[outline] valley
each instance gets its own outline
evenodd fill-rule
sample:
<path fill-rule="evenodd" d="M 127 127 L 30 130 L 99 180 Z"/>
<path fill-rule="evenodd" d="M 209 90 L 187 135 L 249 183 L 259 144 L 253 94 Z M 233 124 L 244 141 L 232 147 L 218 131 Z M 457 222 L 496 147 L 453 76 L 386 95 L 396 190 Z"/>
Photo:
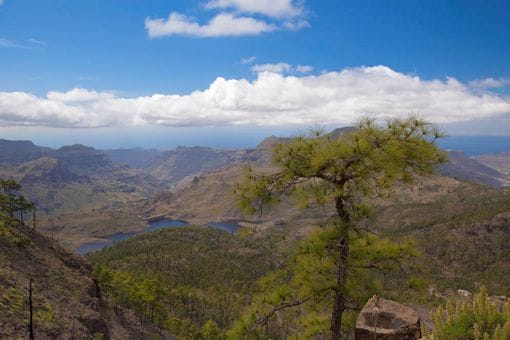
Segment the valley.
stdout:
<path fill-rule="evenodd" d="M 0 177 L 13 178 L 21 183 L 27 196 L 38 205 L 38 229 L 72 249 L 91 242 L 105 242 L 104 238 L 117 233 L 137 232 L 150 226 L 145 219 L 156 216 L 185 221 L 193 226 L 228 221 L 241 221 L 242 226 L 261 229 L 272 228 L 291 223 L 298 226 L 297 235 L 319 217 L 321 211 L 308 211 L 304 213 L 290 201 L 258 219 L 248 218 L 238 209 L 232 192 L 233 184 L 242 174 L 246 165 L 251 164 L 263 171 L 271 171 L 271 147 L 287 140 L 270 136 L 254 149 L 221 150 L 202 147 L 180 147 L 174 150 L 134 149 L 97 150 L 79 145 L 65 147 L 55 150 L 38 146 L 26 141 L 0 141 L 0 149 L 5 151 L 0 156 Z M 434 199 L 440 200 L 464 185 L 468 181 L 490 187 L 499 188 L 508 183 L 510 176 L 510 163 L 508 154 L 469 157 L 460 152 L 451 151 L 449 155 L 449 163 L 441 166 L 439 173 L 445 177 L 437 177 L 428 184 L 442 189 L 434 194 Z M 425 197 L 420 189 L 416 187 L 406 191 L 406 196 L 418 192 L 422 201 Z M 343 131 L 339 129 L 332 132 L 333 136 Z"/>
<path fill-rule="evenodd" d="M 510 0 L 429 1 L 198 0 L 174 1 L 82 1 L 0 0 L 0 340 L 426 340 L 510 340 Z"/>
<path fill-rule="evenodd" d="M 38 205 L 36 230 L 44 234 L 45 246 L 59 243 L 69 250 L 59 249 L 58 258 L 74 258 L 80 274 L 97 279 L 102 291 L 96 299 L 108 301 L 95 317 L 102 320 L 102 332 L 121 334 L 154 334 L 163 330 L 179 337 L 198 337 L 211 331 L 219 337 L 234 336 L 259 298 L 265 294 L 264 281 L 284 270 L 320 224 L 326 224 L 331 217 L 331 206 L 312 205 L 302 208 L 292 197 L 283 197 L 279 205 L 266 211 L 261 215 L 247 216 L 240 210 L 233 192 L 233 184 L 243 176 L 247 163 L 263 173 L 272 172 L 271 151 L 274 146 L 289 140 L 271 136 L 254 149 L 224 150 L 182 147 L 170 151 L 135 149 L 102 151 L 82 146 L 65 147 L 55 150 L 36 146 L 29 142 L 0 141 L 4 150 L 17 149 L 15 153 L 4 152 L 0 158 L 0 177 L 17 179 L 23 186 L 23 193 Z M 373 199 L 374 218 L 366 221 L 366 228 L 391 241 L 405 243 L 412 239 L 419 256 L 411 259 L 407 272 L 410 282 L 393 273 L 375 290 L 394 300 L 429 307 L 442 303 L 442 292 L 459 289 L 475 291 L 483 285 L 494 295 L 510 295 L 510 289 L 505 279 L 510 273 L 508 262 L 510 238 L 510 188 L 506 187 L 510 170 L 509 154 L 469 157 L 461 152 L 449 152 L 450 162 L 440 166 L 434 176 L 420 178 L 410 187 L 399 187 L 389 199 Z M 272 334 L 278 338 L 296 328 L 306 330 L 291 321 L 292 314 L 282 313 L 279 323 L 270 325 Z M 87 328 L 64 328 L 75 321 L 63 319 L 59 332 L 88 332 Z M 46 300 L 53 313 L 59 313 L 60 302 Z M 8 287 L 34 274 L 27 273 L 25 277 L 9 278 Z M 145 320 L 143 329 L 132 325 L 136 320 Z M 23 314 L 9 314 L 11 318 L 23 319 Z M 37 238 L 29 228 L 23 231 L 31 233 L 29 239 Z M 18 263 L 14 258 L 6 258 L 7 263 Z M 86 255 L 85 261 L 73 252 Z M 87 261 L 94 263 L 94 274 Z M 315 311 L 319 317 L 325 311 Z"/>

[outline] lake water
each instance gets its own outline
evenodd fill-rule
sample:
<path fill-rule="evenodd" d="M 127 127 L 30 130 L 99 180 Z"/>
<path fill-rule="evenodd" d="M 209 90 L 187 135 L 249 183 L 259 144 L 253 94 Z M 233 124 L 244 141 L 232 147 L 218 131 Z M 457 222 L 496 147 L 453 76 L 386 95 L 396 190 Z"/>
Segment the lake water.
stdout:
<path fill-rule="evenodd" d="M 239 227 L 237 222 L 229 221 L 231 222 L 212 222 L 207 224 L 208 227 L 210 227 L 222 230 L 233 234 L 234 233 L 237 231 L 238 227 Z"/>
<path fill-rule="evenodd" d="M 104 237 L 105 241 L 92 242 L 84 244 L 74 250 L 79 254 L 84 254 L 107 247 L 133 236 L 139 235 L 148 232 L 166 228 L 189 226 L 187 222 L 178 220 L 164 219 L 160 219 L 149 222 L 149 227 L 143 230 L 134 232 L 120 233 L 113 234 L 109 236 Z M 207 226 L 225 231 L 230 233 L 234 233 L 237 230 L 238 226 L 237 222 L 228 221 L 230 222 L 216 222 L 208 223 Z"/>

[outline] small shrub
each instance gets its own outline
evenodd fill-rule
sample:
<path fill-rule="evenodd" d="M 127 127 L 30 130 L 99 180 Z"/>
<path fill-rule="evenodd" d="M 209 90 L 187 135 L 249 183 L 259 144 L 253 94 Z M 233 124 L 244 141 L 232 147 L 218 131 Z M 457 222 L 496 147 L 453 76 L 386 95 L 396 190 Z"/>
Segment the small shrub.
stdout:
<path fill-rule="evenodd" d="M 439 307 L 436 313 L 432 313 L 433 326 L 433 330 L 431 334 L 425 331 L 425 339 L 434 340 L 483 340 L 487 339 L 500 340 L 505 340 L 510 339 L 510 302 L 507 302 L 503 309 L 499 310 L 497 306 L 492 302 L 484 288 L 478 293 L 473 296 L 472 301 L 464 302 L 459 302 L 455 304 L 447 303 L 446 308 Z"/>

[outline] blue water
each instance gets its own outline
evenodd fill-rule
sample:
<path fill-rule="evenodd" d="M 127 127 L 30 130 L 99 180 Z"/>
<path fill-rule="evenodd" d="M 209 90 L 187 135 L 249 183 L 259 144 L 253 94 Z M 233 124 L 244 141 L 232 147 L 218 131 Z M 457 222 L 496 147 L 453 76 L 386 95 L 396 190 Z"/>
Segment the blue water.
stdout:
<path fill-rule="evenodd" d="M 92 242 L 84 244 L 74 250 L 79 254 L 84 254 L 104 248 L 126 239 L 130 237 L 142 234 L 148 232 L 166 228 L 189 226 L 188 222 L 177 220 L 173 220 L 164 218 L 149 222 L 149 227 L 143 230 L 134 232 L 120 233 L 113 234 L 109 236 L 104 237 L 105 241 Z M 237 222 L 214 222 L 212 223 L 208 223 L 207 226 L 225 231 L 234 234 L 238 227 Z"/>
<path fill-rule="evenodd" d="M 101 249 L 105 247 L 113 245 L 114 243 L 110 241 L 105 241 L 101 242 L 93 242 L 84 244 L 81 246 L 75 249 L 74 251 L 79 254 L 86 254 L 93 251 Z"/>
<path fill-rule="evenodd" d="M 183 221 L 166 219 L 160 219 L 155 221 L 149 222 L 149 227 L 143 230 L 139 231 L 123 233 L 118 233 L 110 235 L 111 236 L 104 237 L 105 241 L 102 241 L 87 243 L 75 249 L 75 252 L 79 254 L 84 254 L 107 247 L 133 236 L 139 235 L 148 232 L 164 228 L 167 228 L 183 226 L 188 226 L 189 224 Z"/>
<path fill-rule="evenodd" d="M 234 233 L 237 231 L 238 227 L 239 227 L 237 222 L 230 221 L 232 222 L 212 222 L 207 224 L 208 227 L 210 227 L 222 230 L 233 234 Z"/>
<path fill-rule="evenodd" d="M 510 136 L 451 136 L 438 141 L 439 146 L 444 149 L 462 151 L 469 156 L 475 156 L 485 154 L 494 154 L 504 152 L 510 152 Z"/>

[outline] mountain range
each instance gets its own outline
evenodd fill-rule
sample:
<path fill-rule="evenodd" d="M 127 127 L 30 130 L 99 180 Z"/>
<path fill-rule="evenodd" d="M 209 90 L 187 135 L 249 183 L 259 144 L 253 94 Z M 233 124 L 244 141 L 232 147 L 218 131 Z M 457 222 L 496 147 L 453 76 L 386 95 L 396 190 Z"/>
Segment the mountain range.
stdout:
<path fill-rule="evenodd" d="M 217 149 L 206 147 L 180 147 L 170 150 L 146 149 L 141 148 L 100 150 L 81 145 L 72 145 L 54 149 L 38 146 L 29 141 L 16 141 L 0 140 L 0 177 L 12 177 L 23 185 L 25 194 L 38 205 L 41 230 L 59 239 L 63 244 L 72 248 L 117 232 L 139 230 L 146 226 L 144 219 L 153 216 L 164 215 L 198 224 L 214 221 L 243 220 L 243 216 L 236 205 L 231 194 L 232 184 L 240 174 L 247 163 L 263 168 L 271 168 L 271 148 L 278 143 L 284 143 L 289 139 L 270 136 L 253 149 Z M 438 174 L 464 181 L 470 181 L 498 188 L 508 183 L 510 163 L 508 154 L 469 157 L 460 151 L 449 151 L 450 162 L 441 166 Z M 332 131 L 332 137 L 353 128 L 345 128 Z M 274 218 L 270 224 L 282 219 L 292 219 L 291 215 L 284 218 Z"/>
<path fill-rule="evenodd" d="M 96 283 L 89 260 L 98 265 L 110 267 L 126 280 L 126 289 L 135 283 L 143 288 L 157 281 L 173 311 L 178 311 L 177 332 L 197 332 L 211 320 L 226 330 L 243 310 L 255 288 L 253 281 L 280 267 L 317 224 L 330 218 L 328 207 L 297 208 L 291 198 L 285 198 L 277 208 L 266 211 L 263 216 L 247 217 L 239 211 L 232 192 L 232 185 L 242 174 L 248 163 L 260 171 L 272 170 L 271 147 L 288 140 L 272 136 L 252 149 L 221 150 L 202 147 L 180 147 L 174 150 L 137 149 L 99 150 L 81 145 L 66 146 L 59 149 L 40 147 L 28 141 L 0 141 L 0 177 L 17 179 L 23 186 L 23 193 L 38 204 L 39 210 L 36 229 L 0 215 L 0 306 L 0 335 L 8 337 L 24 334 L 27 317 L 26 303 L 28 282 L 34 279 L 37 333 L 49 338 L 60 337 L 88 338 L 101 334 L 106 338 L 114 335 L 123 338 L 150 338 L 161 332 L 152 323 L 137 324 L 136 305 L 113 308 L 106 298 L 112 292 L 102 292 Z M 442 292 L 453 289 L 475 290 L 483 285 L 495 294 L 510 295 L 505 277 L 509 277 L 508 246 L 510 239 L 510 192 L 507 187 L 510 171 L 510 153 L 469 157 L 459 151 L 449 151 L 449 163 L 442 165 L 434 176 L 420 179 L 411 187 L 398 187 L 390 199 L 371 201 L 376 217 L 368 222 L 371 230 L 394 241 L 416 240 L 416 247 L 423 255 L 414 259 L 410 275 L 418 277 L 411 287 L 385 286 L 386 296 L 395 300 L 430 301 L 424 290 Z M 202 228 L 181 228 L 142 235 L 93 255 L 87 260 L 69 250 L 114 233 L 145 229 L 148 219 L 155 216 L 184 220 L 197 226 L 213 222 L 236 221 L 241 229 L 234 236 Z M 201 267 L 204 261 L 223 274 L 212 281 Z M 220 293 L 222 285 L 231 284 L 229 294 Z M 164 271 L 165 275 L 156 275 L 158 270 Z"/>

